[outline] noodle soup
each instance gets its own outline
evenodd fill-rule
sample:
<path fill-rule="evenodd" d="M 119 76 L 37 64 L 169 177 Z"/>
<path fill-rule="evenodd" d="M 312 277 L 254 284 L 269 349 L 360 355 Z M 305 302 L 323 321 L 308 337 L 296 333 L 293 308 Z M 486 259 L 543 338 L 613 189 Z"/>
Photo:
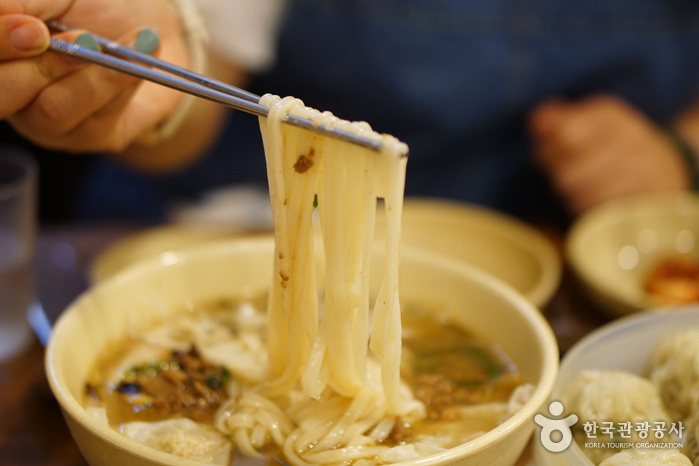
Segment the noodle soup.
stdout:
<path fill-rule="evenodd" d="M 433 255 L 417 260 L 399 275 L 401 222 L 407 147 L 393 137 L 373 132 L 365 122 L 348 122 L 303 106 L 298 99 L 265 95 L 260 102 L 269 112 L 260 122 L 265 151 L 275 233 L 272 251 L 261 245 L 216 257 L 212 250 L 177 268 L 177 253 L 161 255 L 162 268 L 140 276 L 137 288 L 145 287 L 146 293 L 128 293 L 108 302 L 96 297 L 93 304 L 111 311 L 116 327 L 103 329 L 114 350 L 98 345 L 104 360 L 72 370 L 97 406 L 88 408 L 93 420 L 108 429 L 110 422 L 127 438 L 150 446 L 123 444 L 149 458 L 154 448 L 193 460 L 225 464 L 238 452 L 249 458 L 280 458 L 293 465 L 421 463 L 435 464 L 466 455 L 483 462 L 493 458 L 513 462 L 534 426 L 521 417 L 544 400 L 539 392 L 548 390 L 557 355 L 550 330 L 537 312 L 509 294 L 513 291 Z M 360 135 L 381 145 L 379 151 L 283 124 L 290 115 L 303 117 L 318 125 Z M 512 348 L 504 353 L 520 355 L 517 368 L 532 382 L 524 385 L 503 352 L 489 346 L 494 341 Z M 387 227 L 381 244 L 374 244 L 378 200 Z M 222 312 L 213 303 L 223 295 L 243 299 Z M 129 274 L 123 273 L 96 290 L 120 286 Z M 268 296 L 259 306 L 246 301 L 246 296 Z M 513 449 L 505 453 L 490 448 L 507 441 Z M 159 451 L 159 464 L 170 464 L 174 457 Z M 110 368 L 90 380 L 96 365 Z M 100 431 L 116 445 L 123 443 L 110 432 Z M 473 329 L 483 340 L 468 335 L 462 329 Z M 103 464 L 114 464 L 95 451 Z M 446 325 L 433 324 L 444 317 Z M 401 310 L 406 302 L 411 312 Z"/>
<path fill-rule="evenodd" d="M 303 451 L 311 451 L 317 439 L 303 425 L 343 416 L 353 398 L 333 396 L 329 391 L 316 400 L 294 401 L 303 397 L 298 387 L 285 396 L 274 399 L 262 396 L 256 386 L 268 376 L 268 362 L 265 351 L 267 334 L 263 298 L 242 301 L 223 299 L 207 303 L 118 343 L 99 359 L 85 387 L 84 404 L 93 415 L 130 438 L 166 452 L 204 462 L 229 465 L 234 455 L 240 455 L 241 430 L 254 430 L 257 422 L 259 431 L 248 436 L 256 445 L 255 452 L 286 462 L 299 463 L 284 456 L 284 448 L 298 448 L 298 442 L 285 446 L 295 435 L 307 438 Z M 363 459 L 361 464 L 383 464 L 431 454 L 460 445 L 494 428 L 511 415 L 528 398 L 531 390 L 501 347 L 486 341 L 454 324 L 437 310 L 414 304 L 404 307 L 402 378 L 424 409 L 424 416 L 418 419 L 399 419 L 395 422 L 359 427 L 351 444 L 374 448 L 377 456 Z M 354 461 L 348 452 L 330 450 L 324 455 L 334 462 L 344 455 L 348 463 Z M 244 404 L 250 405 L 244 416 L 236 415 Z M 252 409 L 268 402 L 270 411 Z"/>

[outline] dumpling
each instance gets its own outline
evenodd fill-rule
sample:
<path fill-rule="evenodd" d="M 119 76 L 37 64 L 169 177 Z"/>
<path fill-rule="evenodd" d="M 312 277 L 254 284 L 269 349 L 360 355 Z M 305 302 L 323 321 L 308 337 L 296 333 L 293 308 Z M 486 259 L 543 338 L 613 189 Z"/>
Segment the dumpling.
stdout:
<path fill-rule="evenodd" d="M 597 447 L 597 444 L 610 442 L 631 443 L 647 441 L 641 438 L 637 429 L 630 429 L 627 438 L 615 429 L 621 422 L 661 422 L 670 423 L 670 419 L 665 410 L 656 387 L 648 380 L 637 375 L 625 372 L 589 370 L 581 373 L 573 380 L 563 393 L 562 401 L 567 412 L 578 415 L 578 421 L 573 427 L 573 436 L 588 457 L 597 464 L 621 450 L 621 448 Z M 602 428 L 605 424 L 614 427 L 610 436 L 598 430 L 595 439 L 583 430 L 586 423 Z M 666 442 L 671 440 L 670 436 L 666 436 L 662 439 L 652 441 Z M 585 448 L 585 443 L 596 443 L 595 448 Z"/>
<path fill-rule="evenodd" d="M 691 415 L 684 421 L 684 426 L 685 430 L 684 437 L 684 443 L 682 451 L 692 461 L 695 466 L 699 466 L 699 409 L 695 409 Z"/>
<path fill-rule="evenodd" d="M 154 422 L 132 422 L 121 425 L 120 431 L 127 437 L 156 449 L 181 457 L 204 463 L 225 465 L 230 463 L 232 445 L 222 435 L 210 428 L 197 423 L 187 418 Z"/>
<path fill-rule="evenodd" d="M 699 399 L 699 327 L 669 334 L 659 339 L 652 351 L 648 369 L 648 377 L 657 387 L 669 414 L 676 420 L 681 420 L 687 418 L 691 412 L 692 408 Z"/>
<path fill-rule="evenodd" d="M 615 454 L 600 463 L 599 466 L 654 466 L 659 465 L 682 466 L 692 466 L 691 460 L 677 450 L 665 449 L 629 449 Z"/>

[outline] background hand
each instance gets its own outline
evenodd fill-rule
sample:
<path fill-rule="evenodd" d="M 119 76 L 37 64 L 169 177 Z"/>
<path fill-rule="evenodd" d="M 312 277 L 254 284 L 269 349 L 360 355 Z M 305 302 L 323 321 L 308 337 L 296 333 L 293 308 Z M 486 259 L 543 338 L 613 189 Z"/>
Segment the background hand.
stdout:
<path fill-rule="evenodd" d="M 620 99 L 610 95 L 599 95 L 576 102 L 554 99 L 544 102 L 531 113 L 529 121 L 536 161 L 549 176 L 554 187 L 559 193 L 571 212 L 577 214 L 599 203 L 619 196 L 657 191 L 675 191 L 690 188 L 686 167 L 676 148 L 662 129 L 657 126 L 645 116 Z"/>

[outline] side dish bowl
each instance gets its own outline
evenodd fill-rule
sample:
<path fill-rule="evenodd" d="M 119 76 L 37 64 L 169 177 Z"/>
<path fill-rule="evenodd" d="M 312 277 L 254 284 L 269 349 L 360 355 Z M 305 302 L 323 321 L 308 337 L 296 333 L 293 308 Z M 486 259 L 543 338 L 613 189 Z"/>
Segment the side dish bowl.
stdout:
<path fill-rule="evenodd" d="M 46 361 L 48 379 L 74 438 L 88 462 L 93 465 L 195 465 L 200 463 L 180 459 L 129 440 L 89 415 L 80 403 L 88 372 L 98 357 L 111 343 L 159 318 L 164 318 L 197 302 L 204 302 L 224 296 L 243 297 L 267 291 L 272 269 L 273 239 L 268 236 L 220 242 L 167 253 L 135 265 L 96 285 L 74 302 L 58 321 L 47 348 Z M 523 452 L 535 427 L 533 417 L 547 399 L 555 381 L 558 364 L 558 351 L 555 338 L 548 324 L 530 301 L 501 281 L 477 269 L 433 253 L 406 248 L 401 262 L 400 281 L 402 297 L 406 300 L 428 300 L 447 310 L 458 324 L 500 345 L 510 355 L 527 382 L 535 385 L 535 390 L 522 409 L 493 430 L 470 442 L 418 461 L 423 465 L 462 464 L 514 464 Z"/>
<path fill-rule="evenodd" d="M 595 208 L 578 219 L 569 232 L 566 242 L 566 255 L 581 284 L 589 291 L 590 297 L 606 311 L 614 315 L 622 315 L 669 304 L 645 290 L 645 283 L 654 268 L 667 258 L 682 258 L 693 261 L 699 261 L 699 195 L 687 194 L 648 195 L 612 201 Z"/>

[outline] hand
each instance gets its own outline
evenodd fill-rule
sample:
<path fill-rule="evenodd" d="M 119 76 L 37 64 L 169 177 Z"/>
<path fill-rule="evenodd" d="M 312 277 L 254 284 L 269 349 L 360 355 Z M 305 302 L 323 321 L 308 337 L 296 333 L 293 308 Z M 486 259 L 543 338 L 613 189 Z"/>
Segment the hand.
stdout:
<path fill-rule="evenodd" d="M 48 51 L 49 35 L 43 20 L 56 19 L 77 28 L 84 28 L 128 45 L 133 42 L 139 30 L 149 27 L 156 31 L 161 42 L 157 52 L 161 58 L 188 67 L 188 51 L 177 16 L 167 0 L 3 0 L 0 4 L 0 118 L 5 119 L 24 137 L 45 147 L 76 152 L 87 151 L 120 152 L 164 120 L 182 98 L 181 93 L 150 83 L 145 83 L 121 73 Z M 56 36 L 72 42 L 81 32 L 70 32 Z"/>
<path fill-rule="evenodd" d="M 529 124 L 534 146 L 535 160 L 549 176 L 554 187 L 559 193 L 571 212 L 577 214 L 599 203 L 624 195 L 663 191 L 677 191 L 689 188 L 689 179 L 686 167 L 679 153 L 665 133 L 641 113 L 620 99 L 610 95 L 600 95 L 577 102 L 554 99 L 544 102 L 530 114 Z"/>

